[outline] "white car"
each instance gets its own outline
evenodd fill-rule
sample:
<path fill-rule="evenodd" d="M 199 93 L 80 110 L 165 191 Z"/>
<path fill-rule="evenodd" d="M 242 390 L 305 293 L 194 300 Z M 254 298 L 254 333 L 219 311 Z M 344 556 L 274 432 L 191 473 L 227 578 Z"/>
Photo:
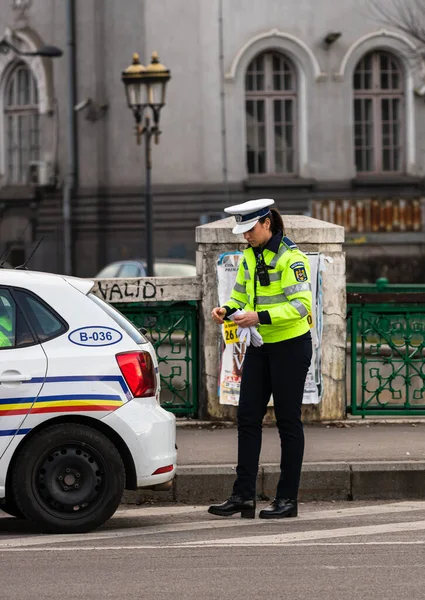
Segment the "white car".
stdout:
<path fill-rule="evenodd" d="M 121 500 L 124 489 L 150 488 L 166 489 L 171 486 L 176 467 L 175 416 L 159 406 L 160 383 L 157 360 L 152 346 L 138 329 L 119 312 L 91 293 L 94 281 L 22 270 L 0 270 L 0 508 L 12 515 L 24 517 L 51 532 L 86 532 L 101 525 L 113 515 Z"/>
<path fill-rule="evenodd" d="M 117 261 L 106 266 L 96 275 L 96 279 L 125 278 L 133 278 L 146 277 L 146 261 L 143 259 L 135 259 L 131 260 Z M 197 275 L 196 266 L 193 262 L 181 259 L 159 259 L 154 261 L 154 276 L 159 277 L 194 277 Z"/>

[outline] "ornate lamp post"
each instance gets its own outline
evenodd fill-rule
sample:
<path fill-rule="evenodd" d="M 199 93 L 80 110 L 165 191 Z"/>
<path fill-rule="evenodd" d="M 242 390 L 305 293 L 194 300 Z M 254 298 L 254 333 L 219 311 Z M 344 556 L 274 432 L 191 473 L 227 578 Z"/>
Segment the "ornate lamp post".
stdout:
<path fill-rule="evenodd" d="M 159 62 L 158 54 L 153 51 L 151 63 L 148 67 L 143 66 L 137 53 L 133 54 L 133 62 L 122 74 L 122 80 L 124 84 L 128 106 L 132 110 L 136 123 L 136 134 L 137 144 L 140 145 L 142 137 L 146 136 L 145 157 L 146 174 L 145 189 L 146 240 L 147 275 L 151 277 L 154 273 L 153 268 L 153 230 L 151 176 L 152 163 L 151 154 L 151 141 L 153 136 L 156 144 L 158 144 L 161 132 L 159 126 L 161 109 L 165 104 L 167 83 L 171 77 L 170 71 Z"/>

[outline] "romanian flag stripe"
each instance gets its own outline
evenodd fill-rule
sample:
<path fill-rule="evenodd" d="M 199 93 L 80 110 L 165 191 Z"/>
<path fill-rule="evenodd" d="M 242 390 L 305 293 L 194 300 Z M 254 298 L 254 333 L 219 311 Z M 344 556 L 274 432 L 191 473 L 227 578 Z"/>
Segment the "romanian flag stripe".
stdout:
<path fill-rule="evenodd" d="M 2 416 L 8 412 L 9 411 L 14 410 L 19 410 L 20 412 L 15 414 L 24 414 L 28 412 L 34 404 L 30 403 L 32 404 L 22 404 L 18 405 L 12 404 L 0 406 L 0 415 Z"/>
<path fill-rule="evenodd" d="M 13 398 L 0 399 L 0 416 L 34 414 L 51 412 L 55 413 L 72 412 L 89 412 L 96 411 L 111 412 L 124 404 L 120 396 L 116 395 L 84 395 L 46 396 L 37 398 L 35 397 Z M 132 395 L 123 377 L 106 375 L 107 376 L 68 376 L 46 377 L 36 377 L 22 383 L 32 384 L 37 383 L 41 384 L 104 381 L 109 382 L 118 382 L 128 401 L 132 399 Z M 19 435 L 25 435 L 30 432 L 30 427 L 20 429 L 8 429 L 0 430 L 0 437 L 5 437 Z"/>
<path fill-rule="evenodd" d="M 105 401 L 101 400 L 97 401 L 79 400 L 73 401 L 75 400 L 52 402 L 54 401 L 45 402 L 42 400 L 36 403 L 18 404 L 0 405 L 0 415 L 9 410 L 20 410 L 27 412 L 33 407 L 34 409 L 43 408 L 54 406 L 62 407 L 63 406 L 90 406 L 101 405 L 113 407 L 118 407 L 124 404 L 120 401 Z"/>
<path fill-rule="evenodd" d="M 34 407 L 30 412 L 24 409 L 20 409 L 5 411 L 0 412 L 0 416 L 31 415 L 35 414 L 52 413 L 75 412 L 82 412 L 105 411 L 110 412 L 114 410 L 119 407 L 114 407 L 102 405 L 95 405 L 91 404 L 91 405 L 72 406 L 68 405 L 62 406 L 49 406 L 45 408 L 40 408 Z"/>
<path fill-rule="evenodd" d="M 43 398 L 40 401 L 35 404 L 34 408 L 42 408 L 52 406 L 80 406 L 84 405 L 87 406 L 100 405 L 116 407 L 120 406 L 124 403 L 121 401 L 106 401 L 100 400 L 96 401 L 78 400 L 59 401 L 55 402 L 51 401 L 45 403 Z"/>
<path fill-rule="evenodd" d="M 104 411 L 108 411 L 115 410 L 118 406 L 111 407 L 110 405 L 103 405 L 101 404 L 97 405 L 89 404 L 91 405 L 72 406 L 74 405 L 58 406 L 51 406 L 44 408 L 39 408 L 35 407 L 30 414 L 54 413 L 59 412 L 81 412 Z"/>
<path fill-rule="evenodd" d="M 71 400 L 110 400 L 121 401 L 121 397 L 118 395 L 89 395 L 85 394 L 77 395 L 71 394 L 73 395 L 66 395 L 60 396 L 62 395 L 50 396 L 43 396 L 39 397 L 37 401 L 48 402 L 48 401 Z"/>
<path fill-rule="evenodd" d="M 82 400 L 87 401 L 96 400 L 110 400 L 121 401 L 121 397 L 118 395 L 90 395 L 86 394 L 76 395 L 71 395 L 66 395 L 43 396 L 36 398 L 32 397 L 0 399 L 0 411 L 1 409 L 1 405 L 8 404 L 31 403 L 31 405 L 34 401 L 41 402 L 59 401 L 66 400 Z"/>
<path fill-rule="evenodd" d="M 65 400 L 58 400 L 60 397 L 48 397 L 46 402 L 46 397 L 40 397 L 35 403 L 31 402 L 21 403 L 15 404 L 15 401 L 0 405 L 0 416 L 5 416 L 35 414 L 58 412 L 72 412 L 79 411 L 83 412 L 102 411 L 113 411 L 123 405 L 122 399 L 116 400 L 105 400 L 103 396 L 97 397 L 91 397 L 87 398 L 83 396 L 70 397 Z"/>

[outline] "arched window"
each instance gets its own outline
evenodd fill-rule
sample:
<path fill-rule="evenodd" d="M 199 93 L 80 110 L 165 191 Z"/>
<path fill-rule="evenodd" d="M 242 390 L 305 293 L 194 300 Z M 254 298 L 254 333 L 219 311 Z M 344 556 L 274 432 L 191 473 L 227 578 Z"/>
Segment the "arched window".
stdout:
<path fill-rule="evenodd" d="M 280 53 L 274 52 L 266 52 L 254 58 L 248 67 L 245 80 L 247 144 L 247 168 L 249 174 L 273 174 L 287 176 L 294 176 L 298 171 L 297 155 L 297 79 L 295 70 L 291 61 Z"/>
<path fill-rule="evenodd" d="M 6 85 L 5 94 L 5 136 L 7 179 L 8 184 L 26 184 L 28 180 L 28 169 L 30 161 L 39 160 L 40 146 L 40 133 L 37 83 L 31 71 L 24 63 L 20 63 L 14 69 L 10 75 Z"/>
<path fill-rule="evenodd" d="M 355 160 L 358 173 L 401 173 L 404 169 L 405 130 L 403 114 L 404 96 L 404 79 L 402 69 L 396 57 L 385 51 L 375 51 L 362 58 L 357 67 L 354 74 L 354 126 Z"/>

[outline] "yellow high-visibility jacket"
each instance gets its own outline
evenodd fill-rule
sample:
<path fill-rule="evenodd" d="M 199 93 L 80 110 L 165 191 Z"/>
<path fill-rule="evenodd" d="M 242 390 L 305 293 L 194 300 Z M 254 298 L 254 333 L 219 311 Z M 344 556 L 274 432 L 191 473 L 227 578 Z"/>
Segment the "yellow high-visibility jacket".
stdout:
<path fill-rule="evenodd" d="M 9 337 L 12 331 L 12 323 L 8 316 L 0 316 L 0 347 L 10 347 L 13 345 Z"/>
<path fill-rule="evenodd" d="M 273 343 L 295 338 L 309 331 L 311 322 L 312 302 L 312 293 L 309 262 L 307 258 L 292 241 L 280 234 L 281 242 L 273 235 L 273 242 L 266 245 L 263 254 L 265 264 L 269 266 L 270 285 L 266 286 L 261 285 L 257 273 L 257 260 L 254 250 L 251 246 L 245 250 L 243 259 L 240 264 L 235 284 L 232 291 L 231 298 L 223 305 L 229 315 L 239 308 L 248 311 L 258 312 L 260 323 L 257 328 L 265 343 Z M 270 245 L 278 251 L 269 250 Z"/>

